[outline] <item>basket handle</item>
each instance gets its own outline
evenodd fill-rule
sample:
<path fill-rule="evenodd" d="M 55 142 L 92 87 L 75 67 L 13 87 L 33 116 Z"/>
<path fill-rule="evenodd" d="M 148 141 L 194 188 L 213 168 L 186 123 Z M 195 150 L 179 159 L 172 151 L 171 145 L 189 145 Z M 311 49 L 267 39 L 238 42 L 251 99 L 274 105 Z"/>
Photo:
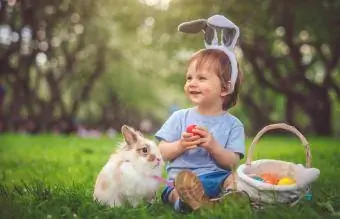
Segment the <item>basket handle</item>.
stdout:
<path fill-rule="evenodd" d="M 266 126 L 260 130 L 254 138 L 249 148 L 249 149 L 246 161 L 246 165 L 251 165 L 252 159 L 251 159 L 253 152 L 253 148 L 257 143 L 261 136 L 268 131 L 275 129 L 283 129 L 291 132 L 298 136 L 301 141 L 303 146 L 304 146 L 306 158 L 306 167 L 309 168 L 311 167 L 311 156 L 310 147 L 308 142 L 304 136 L 294 127 L 286 124 L 284 123 L 277 123 L 275 124 L 271 124 Z"/>

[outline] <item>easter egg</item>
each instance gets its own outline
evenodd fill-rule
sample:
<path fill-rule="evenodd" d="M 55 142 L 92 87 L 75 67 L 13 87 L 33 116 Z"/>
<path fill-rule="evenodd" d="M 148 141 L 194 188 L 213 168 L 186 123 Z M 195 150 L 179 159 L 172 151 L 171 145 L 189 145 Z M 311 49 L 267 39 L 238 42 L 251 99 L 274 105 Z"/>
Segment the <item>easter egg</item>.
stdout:
<path fill-rule="evenodd" d="M 265 183 L 267 183 L 271 184 L 276 185 L 279 179 L 271 174 L 267 173 L 266 174 L 262 174 L 261 177 Z"/>
<path fill-rule="evenodd" d="M 252 178 L 258 181 L 264 182 L 262 181 L 264 181 L 261 177 L 257 176 L 253 176 Z"/>
<path fill-rule="evenodd" d="M 193 131 L 192 130 L 198 126 L 196 125 L 192 124 L 194 125 L 190 125 L 186 128 L 186 132 L 191 133 L 195 135 L 199 135 L 197 133 L 193 133 Z"/>
<path fill-rule="evenodd" d="M 277 185 L 291 185 L 295 184 L 295 180 L 289 177 L 285 177 L 281 178 L 278 182 Z"/>

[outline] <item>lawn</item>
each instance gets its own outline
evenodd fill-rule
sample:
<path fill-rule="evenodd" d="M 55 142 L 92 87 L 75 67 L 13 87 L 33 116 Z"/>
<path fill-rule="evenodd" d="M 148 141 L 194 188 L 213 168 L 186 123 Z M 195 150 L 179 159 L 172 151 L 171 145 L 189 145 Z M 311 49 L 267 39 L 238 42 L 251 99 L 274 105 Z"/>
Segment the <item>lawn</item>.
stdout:
<path fill-rule="evenodd" d="M 313 201 L 302 200 L 297 206 L 290 208 L 279 206 L 272 206 L 260 211 L 241 206 L 222 204 L 216 208 L 185 215 L 175 213 L 169 206 L 165 206 L 158 200 L 150 207 L 143 206 L 135 209 L 127 208 L 110 208 L 100 205 L 92 200 L 92 192 L 96 175 L 107 160 L 109 155 L 114 149 L 117 142 L 121 138 L 113 139 L 106 138 L 94 139 L 82 139 L 75 136 L 63 136 L 41 135 L 37 136 L 17 135 L 0 135 L 0 218 L 93 218 L 133 218 L 137 217 L 144 218 L 273 218 L 336 218 L 340 209 L 340 178 L 338 173 L 340 162 L 337 156 L 340 152 L 339 139 L 310 137 L 308 140 L 311 146 L 313 160 L 312 165 L 320 169 L 321 173 L 320 178 L 313 185 Z M 300 163 L 305 163 L 304 151 L 298 139 L 292 136 L 275 137 L 268 135 L 263 137 L 255 148 L 253 159 L 270 158 L 278 159 Z M 246 140 L 248 147 L 252 139 L 250 138 Z"/>

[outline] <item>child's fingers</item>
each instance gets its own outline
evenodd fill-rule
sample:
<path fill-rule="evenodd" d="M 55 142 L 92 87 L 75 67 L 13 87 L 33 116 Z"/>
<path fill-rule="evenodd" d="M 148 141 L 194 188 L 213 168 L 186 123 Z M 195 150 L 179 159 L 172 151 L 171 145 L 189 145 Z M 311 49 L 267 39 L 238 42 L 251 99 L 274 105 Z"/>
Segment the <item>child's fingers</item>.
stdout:
<path fill-rule="evenodd" d="M 186 139 L 192 136 L 193 134 L 192 133 L 184 132 L 183 131 L 182 136 L 185 140 Z"/>
<path fill-rule="evenodd" d="M 200 139 L 196 139 L 198 140 L 190 141 L 185 141 L 183 142 L 183 146 L 187 148 L 188 147 L 195 146 L 199 144 L 200 144 L 201 140 L 200 142 Z"/>
<path fill-rule="evenodd" d="M 201 137 L 197 135 L 192 135 L 194 136 L 190 136 L 190 137 L 186 139 L 189 141 L 195 141 L 200 139 Z"/>
<path fill-rule="evenodd" d="M 204 146 L 207 142 L 208 144 L 208 139 L 206 138 L 201 138 L 200 140 L 200 144 Z"/>
<path fill-rule="evenodd" d="M 193 131 L 192 129 L 193 133 L 197 134 L 202 137 L 207 137 L 207 136 L 209 133 L 207 130 L 201 127 L 196 127 L 198 128 L 194 128 Z"/>
<path fill-rule="evenodd" d="M 205 131 L 207 131 L 207 129 L 205 127 L 201 126 L 196 126 L 194 129 Z"/>
<path fill-rule="evenodd" d="M 183 139 L 186 141 L 194 141 L 199 139 L 201 137 L 197 135 L 193 135 L 192 133 L 186 133 L 186 132 L 182 134 Z"/>

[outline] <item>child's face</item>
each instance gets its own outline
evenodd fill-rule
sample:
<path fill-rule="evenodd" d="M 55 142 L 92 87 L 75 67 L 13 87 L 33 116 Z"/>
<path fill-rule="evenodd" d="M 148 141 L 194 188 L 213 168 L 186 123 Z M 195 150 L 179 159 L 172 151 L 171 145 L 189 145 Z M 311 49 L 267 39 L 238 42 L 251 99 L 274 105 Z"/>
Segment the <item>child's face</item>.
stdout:
<path fill-rule="evenodd" d="M 196 61 L 193 61 L 189 66 L 186 76 L 186 82 L 184 86 L 184 90 L 186 95 L 192 103 L 198 106 L 205 107 L 213 107 L 218 106 L 222 108 L 223 97 L 227 95 L 226 91 L 222 90 L 221 81 L 216 72 L 212 70 L 214 68 L 209 68 L 209 64 L 205 64 L 198 69 L 196 69 Z"/>

